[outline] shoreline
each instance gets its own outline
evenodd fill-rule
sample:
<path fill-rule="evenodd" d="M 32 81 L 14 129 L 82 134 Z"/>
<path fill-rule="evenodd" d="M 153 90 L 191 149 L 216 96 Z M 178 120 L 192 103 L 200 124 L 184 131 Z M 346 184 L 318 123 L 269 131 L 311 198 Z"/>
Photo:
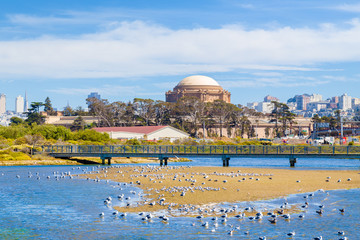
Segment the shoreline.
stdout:
<path fill-rule="evenodd" d="M 90 157 L 84 158 L 80 157 L 76 157 L 69 159 L 64 159 L 47 157 L 46 159 L 40 159 L 18 160 L 0 160 L 0 166 L 24 166 L 28 165 L 30 166 L 49 165 L 47 166 L 56 165 L 102 165 L 102 160 L 99 158 L 94 157 L 94 158 Z M 138 164 L 158 163 L 160 160 L 153 158 L 143 158 L 139 157 L 135 158 L 117 157 L 111 160 L 113 164 L 135 164 L 140 163 Z M 175 159 L 171 157 L 168 162 L 187 162 L 192 161 L 184 158 Z"/>
<path fill-rule="evenodd" d="M 327 190 L 353 189 L 360 188 L 360 170 L 303 170 L 259 168 L 230 167 L 226 168 L 220 167 L 186 167 L 182 166 L 172 167 L 139 166 L 127 167 L 120 167 L 110 167 L 99 171 L 99 173 L 94 173 L 81 175 L 82 178 L 109 180 L 120 183 L 130 184 L 142 189 L 141 199 L 140 201 L 135 204 L 120 198 L 120 200 L 125 207 L 114 206 L 115 209 L 122 212 L 152 212 L 165 211 L 172 216 L 171 209 L 185 206 L 189 207 L 194 206 L 209 209 L 214 205 L 224 203 L 235 204 L 238 202 L 269 200 L 283 198 L 293 194 L 307 193 L 314 192 L 320 189 Z M 296 211 L 299 209 L 293 208 L 286 211 Z M 135 190 L 136 194 L 140 194 L 141 192 Z M 130 206 L 126 206 L 129 202 Z"/>

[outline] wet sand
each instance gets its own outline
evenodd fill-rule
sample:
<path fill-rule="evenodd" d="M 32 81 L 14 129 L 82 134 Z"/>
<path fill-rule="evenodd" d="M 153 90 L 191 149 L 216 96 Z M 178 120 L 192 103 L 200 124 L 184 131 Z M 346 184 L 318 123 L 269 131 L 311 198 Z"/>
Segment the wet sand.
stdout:
<path fill-rule="evenodd" d="M 166 209 L 170 206 L 194 205 L 201 206 L 227 202 L 228 203 L 234 203 L 242 201 L 250 201 L 265 200 L 283 197 L 292 194 L 313 192 L 320 189 L 327 190 L 360 188 L 360 171 L 315 170 L 277 169 L 251 168 L 229 167 L 225 168 L 221 167 L 166 167 L 162 168 L 158 167 L 135 166 L 131 167 L 109 168 L 98 173 L 84 175 L 83 177 L 113 180 L 113 181 L 132 184 L 142 189 L 146 200 L 137 203 L 123 208 L 115 207 L 118 211 L 127 212 L 148 212 Z"/>

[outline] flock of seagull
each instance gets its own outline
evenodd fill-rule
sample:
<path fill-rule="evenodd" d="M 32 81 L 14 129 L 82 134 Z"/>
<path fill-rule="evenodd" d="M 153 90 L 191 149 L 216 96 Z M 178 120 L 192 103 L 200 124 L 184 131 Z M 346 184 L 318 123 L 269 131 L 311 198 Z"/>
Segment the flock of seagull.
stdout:
<path fill-rule="evenodd" d="M 162 193 L 156 201 L 145 201 L 145 203 L 151 206 L 158 205 L 167 206 L 167 211 L 170 216 L 179 216 L 187 214 L 198 215 L 195 217 L 196 221 L 190 225 L 194 227 L 198 225 L 207 229 L 211 228 L 210 232 L 216 232 L 220 223 L 228 228 L 227 233 L 232 236 L 236 232 L 240 232 L 240 226 L 236 226 L 227 223 L 229 219 L 233 218 L 241 220 L 254 221 L 260 221 L 265 218 L 271 224 L 275 224 L 280 220 L 288 221 L 297 214 L 284 213 L 292 208 L 286 200 L 276 209 L 266 212 L 258 211 L 253 207 L 240 208 L 236 205 L 226 208 L 218 206 L 203 206 L 169 203 L 168 204 Z M 181 177 L 186 181 L 191 183 L 192 187 L 164 187 L 159 190 L 173 194 L 180 193 L 180 196 L 185 196 L 186 192 L 201 191 L 220 191 L 220 188 L 215 188 L 199 186 L 195 186 L 196 180 L 193 175 L 200 174 L 204 179 L 209 179 L 209 174 L 201 173 L 195 173 L 187 179 L 184 173 L 173 174 L 173 181 L 181 181 Z M 147 178 L 152 182 L 160 182 L 165 179 L 165 173 L 159 173 L 162 168 L 149 165 L 133 168 L 133 171 L 137 173 L 130 175 L 132 180 L 141 176 Z M 271 174 L 265 174 L 243 173 L 239 172 L 231 173 L 219 173 L 215 172 L 214 175 L 220 176 L 225 175 L 228 177 L 244 177 L 238 181 L 244 181 L 246 177 L 260 181 L 258 177 L 263 176 L 271 177 Z M 304 195 L 303 197 L 305 201 L 300 207 L 301 213 L 294 217 L 303 220 L 311 201 L 315 194 L 322 193 L 329 194 L 321 189 L 316 192 Z M 158 216 L 151 213 L 141 212 L 138 214 L 142 222 L 151 222 L 156 218 L 165 223 L 170 222 L 170 217 L 164 214 Z M 120 166 L 113 166 L 105 168 L 97 167 L 81 169 L 84 173 L 93 173 L 102 174 L 107 178 L 108 168 L 123 168 Z M 68 178 L 72 179 L 73 175 L 69 172 L 53 172 L 53 176 L 46 176 L 47 179 L 53 178 L 57 181 L 61 179 Z M 123 193 L 117 196 L 117 200 L 125 203 L 128 208 L 131 204 L 131 196 L 127 196 Z M 141 180 L 134 182 L 130 182 L 130 185 L 126 183 L 118 183 L 121 191 L 123 186 L 129 186 L 141 185 Z M 325 205 L 317 205 L 315 213 L 319 215 L 323 215 L 325 211 Z M 110 196 L 104 200 L 104 204 L 112 209 L 113 198 Z M 111 216 L 125 218 L 128 213 L 121 213 L 114 211 Z M 338 231 L 339 240 L 348 240 L 344 231 Z M 137 192 L 131 189 L 130 194 L 142 197 L 142 192 Z M 291 238 L 296 235 L 295 230 L 285 234 Z M 96 182 L 102 181 L 98 176 L 94 179 L 87 178 L 87 180 L 92 180 Z M 345 208 L 338 209 L 340 214 L 345 214 Z M 322 240 L 323 236 L 319 236 L 312 238 L 315 240 Z M 40 180 L 40 173 L 35 173 L 36 180 Z M 101 212 L 98 217 L 105 218 L 105 212 Z M 266 236 L 261 236 L 258 240 L 267 240 Z M 31 178 L 35 175 L 28 171 L 28 177 Z M 250 235 L 249 231 L 244 231 L 243 235 Z M 123 174 L 122 169 L 120 169 L 115 173 Z M 167 167 L 174 169 L 179 169 L 185 167 Z M 327 177 L 326 181 L 330 181 L 331 177 Z M 20 174 L 15 176 L 20 179 Z M 346 181 L 352 181 L 349 177 Z M 109 182 L 109 180 L 104 181 Z"/>
<path fill-rule="evenodd" d="M 195 218 L 199 223 L 191 223 L 191 226 L 200 226 L 206 229 L 211 228 L 210 232 L 216 232 L 220 224 L 228 227 L 227 234 L 231 236 L 240 231 L 240 226 L 236 226 L 226 223 L 232 218 L 250 221 L 260 221 L 266 218 L 270 224 L 276 224 L 281 219 L 288 222 L 292 218 L 305 219 L 306 214 L 312 198 L 317 194 L 323 193 L 328 196 L 330 194 L 321 189 L 316 192 L 307 194 L 303 196 L 305 203 L 299 206 L 301 213 L 297 215 L 287 213 L 292 207 L 285 199 L 284 203 L 277 208 L 266 212 L 256 211 L 254 207 L 247 207 L 242 209 L 236 205 L 228 208 L 208 206 L 184 205 L 172 203 L 166 203 L 166 199 L 160 194 L 158 200 L 144 203 L 153 206 L 157 204 L 167 206 L 167 213 L 172 216 L 176 215 L 179 216 L 184 213 L 198 214 Z M 132 169 L 138 173 L 130 175 L 131 179 L 142 176 L 155 183 L 156 181 L 160 182 L 166 178 L 164 173 L 155 174 L 160 171 L 160 167 L 148 166 L 143 166 Z M 164 187 L 160 190 L 173 194 L 180 193 L 180 196 L 184 196 L 186 192 L 198 190 L 203 191 L 219 191 L 219 188 L 201 187 L 179 187 L 176 186 L 172 187 Z M 240 171 L 236 173 L 213 173 L 218 176 L 223 175 L 232 177 L 247 176 L 258 181 L 261 174 L 247 173 L 240 173 Z M 156 218 L 156 214 L 139 212 L 140 220 L 144 222 L 150 222 Z M 196 184 L 196 180 L 193 175 L 188 178 L 183 174 L 174 174 L 172 181 L 178 181 L 180 175 L 186 181 Z M 323 215 L 326 207 L 322 204 L 315 207 L 315 213 L 319 215 Z M 166 224 L 170 221 L 170 217 L 163 214 L 157 217 Z M 347 240 L 344 231 L 338 231 L 339 240 Z M 107 197 L 103 203 L 107 206 L 111 206 L 112 197 Z M 296 235 L 295 230 L 284 234 L 291 239 Z M 118 201 L 130 200 L 130 197 L 125 198 L 124 194 L 119 194 Z M 116 211 L 111 215 L 115 216 L 126 217 L 126 213 L 120 213 Z M 130 186 L 137 185 L 141 185 L 141 180 L 134 182 L 130 182 Z M 205 178 L 209 178 L 209 174 L 201 173 L 193 173 L 194 175 L 199 174 Z M 337 209 L 340 214 L 345 214 L 345 208 Z M 130 193 L 141 196 L 141 192 L 130 191 Z M 323 236 L 319 236 L 312 238 L 315 240 L 322 240 Z M 103 171 L 105 178 L 108 172 L 106 167 Z M 266 240 L 267 236 L 261 236 L 258 240 Z M 250 235 L 249 231 L 244 231 L 243 235 Z M 119 183 L 119 185 L 127 186 L 127 183 Z M 119 166 L 107 167 L 110 168 L 122 168 Z M 115 173 L 122 174 L 124 173 L 120 170 Z M 328 177 L 325 181 L 329 181 L 332 177 Z M 100 217 L 104 217 L 104 213 L 100 213 Z M 169 167 L 174 169 L 184 167 Z M 273 176 L 270 174 L 263 174 L 266 176 Z M 98 177 L 93 181 L 99 181 Z M 246 180 L 243 177 L 240 181 Z M 95 173 L 101 173 L 99 170 Z M 351 181 L 350 177 L 347 181 Z M 129 202 L 126 206 L 130 206 Z M 212 215 L 214 217 L 207 217 Z"/>

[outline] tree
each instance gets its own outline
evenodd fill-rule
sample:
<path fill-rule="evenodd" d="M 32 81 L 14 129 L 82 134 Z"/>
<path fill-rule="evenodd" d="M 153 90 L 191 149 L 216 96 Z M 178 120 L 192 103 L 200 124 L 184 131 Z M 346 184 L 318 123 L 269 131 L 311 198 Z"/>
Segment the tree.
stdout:
<path fill-rule="evenodd" d="M 49 97 L 48 96 L 45 100 L 44 104 L 43 102 L 44 110 L 49 116 L 54 115 L 55 115 L 55 112 L 52 106 L 52 105 L 51 101 Z"/>
<path fill-rule="evenodd" d="M 71 127 L 69 128 L 73 131 L 84 130 L 86 122 L 85 124 L 85 122 L 83 118 L 81 117 L 83 116 L 78 116 L 74 121 Z"/>
<path fill-rule="evenodd" d="M 147 99 L 135 98 L 133 102 L 134 102 L 135 112 L 138 116 L 140 119 L 140 120 L 144 122 L 146 126 L 150 126 L 150 120 L 154 119 L 155 117 L 155 111 L 154 104 L 154 100 L 150 99 Z"/>
<path fill-rule="evenodd" d="M 32 145 L 31 151 L 31 155 L 33 155 L 36 144 L 37 144 L 43 141 L 44 139 L 44 137 L 40 134 L 37 134 L 33 135 L 25 135 L 25 138 L 28 144 Z"/>
<path fill-rule="evenodd" d="M 225 101 L 221 100 L 216 100 L 210 105 L 211 107 L 211 111 L 210 109 L 211 114 L 214 118 L 214 120 L 218 123 L 220 130 L 220 137 L 223 137 L 223 133 L 222 130 L 224 126 L 227 127 L 227 125 L 230 120 L 230 116 L 236 112 L 237 111 L 237 107 L 234 105 L 230 103 L 226 103 Z"/>
<path fill-rule="evenodd" d="M 155 111 L 155 123 L 157 126 L 162 125 L 167 125 L 171 124 L 170 116 L 171 112 L 171 108 L 172 104 L 168 102 L 160 101 L 162 100 L 157 100 L 154 105 Z"/>
<path fill-rule="evenodd" d="M 79 106 L 73 111 L 73 115 L 78 116 L 85 116 L 87 115 L 87 111 L 86 113 L 85 110 L 80 106 Z"/>
<path fill-rule="evenodd" d="M 40 125 L 44 123 L 45 121 L 45 117 L 40 114 L 40 107 L 44 106 L 45 105 L 41 102 L 32 102 L 30 106 L 30 108 L 26 114 L 27 114 L 27 119 L 24 121 L 30 125 L 35 123 L 36 124 Z"/>
<path fill-rule="evenodd" d="M 98 121 L 99 127 L 110 127 L 114 126 L 114 116 L 112 112 L 112 108 L 108 101 L 109 100 L 104 99 L 98 100 L 100 99 L 92 98 L 88 98 L 87 101 L 89 103 L 89 111 L 90 113 L 98 118 Z"/>
<path fill-rule="evenodd" d="M 74 115 L 74 111 L 71 107 L 71 105 L 70 107 L 69 105 L 65 107 L 63 111 L 63 115 L 66 116 L 73 116 Z"/>
<path fill-rule="evenodd" d="M 16 117 L 12 117 L 10 120 L 10 125 L 13 126 L 20 125 L 24 123 L 24 120 L 22 118 Z"/>
<path fill-rule="evenodd" d="M 198 137 L 198 127 L 199 123 L 204 123 L 205 119 L 206 107 L 206 103 L 205 103 L 198 98 L 194 97 L 184 97 L 180 99 L 179 99 L 176 104 L 176 112 L 182 116 L 183 116 L 185 121 L 187 120 L 189 126 L 189 130 L 192 134 L 193 136 Z"/>
<path fill-rule="evenodd" d="M 289 111 L 289 107 L 284 103 L 280 103 L 276 101 L 272 101 L 273 105 L 274 103 L 274 108 L 271 114 L 272 117 L 271 122 L 275 122 L 275 127 L 274 131 L 276 137 L 281 137 L 281 135 L 285 135 L 287 128 L 288 124 L 291 130 L 291 127 L 294 122 L 295 114 L 294 114 Z M 279 121 L 282 125 L 281 130 L 278 125 Z"/>

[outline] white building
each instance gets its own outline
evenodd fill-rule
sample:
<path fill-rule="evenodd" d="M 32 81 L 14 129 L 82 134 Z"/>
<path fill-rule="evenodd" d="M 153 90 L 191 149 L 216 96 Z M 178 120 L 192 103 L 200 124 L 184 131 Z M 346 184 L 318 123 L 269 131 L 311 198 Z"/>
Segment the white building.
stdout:
<path fill-rule="evenodd" d="M 4 114 L 6 111 L 6 96 L 5 94 L 1 94 L 0 97 L 0 115 Z"/>
<path fill-rule="evenodd" d="M 346 93 L 344 94 L 343 95 L 339 97 L 339 108 L 342 110 L 347 110 L 352 108 L 352 99 L 350 95 L 349 97 Z"/>
<path fill-rule="evenodd" d="M 356 107 L 355 106 L 360 104 L 360 98 L 352 98 L 352 108 Z"/>
<path fill-rule="evenodd" d="M 270 113 L 272 112 L 274 108 L 274 104 L 270 102 L 261 102 L 254 108 L 259 112 L 266 113 Z"/>
<path fill-rule="evenodd" d="M 257 107 L 259 103 L 258 102 L 254 102 L 252 103 L 247 103 L 247 107 L 250 109 L 256 109 L 256 107 Z"/>
<path fill-rule="evenodd" d="M 171 141 L 184 138 L 188 138 L 190 136 L 187 133 L 177 129 L 170 126 L 137 126 L 133 127 L 110 127 L 92 128 L 98 132 L 105 132 L 109 134 L 110 138 L 115 139 L 133 139 L 154 140 L 168 139 Z"/>
<path fill-rule="evenodd" d="M 24 111 L 24 99 L 20 94 L 17 98 L 16 96 L 15 105 L 15 112 L 18 113 L 23 113 Z"/>
<path fill-rule="evenodd" d="M 330 103 L 328 102 L 323 101 L 321 102 L 311 102 L 307 104 L 307 110 L 310 111 L 319 111 L 323 109 L 326 109 L 328 104 Z"/>
<path fill-rule="evenodd" d="M 322 100 L 322 95 L 318 94 L 312 94 L 310 97 L 310 102 L 321 102 Z"/>

